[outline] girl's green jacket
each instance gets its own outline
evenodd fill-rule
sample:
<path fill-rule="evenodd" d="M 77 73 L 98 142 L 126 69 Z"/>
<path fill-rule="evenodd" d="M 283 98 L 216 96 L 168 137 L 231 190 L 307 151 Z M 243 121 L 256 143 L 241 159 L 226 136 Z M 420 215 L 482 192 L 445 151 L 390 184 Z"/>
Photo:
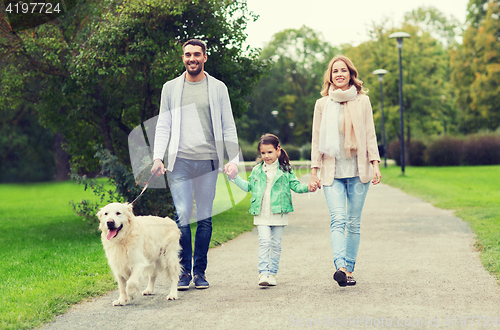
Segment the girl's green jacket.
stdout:
<path fill-rule="evenodd" d="M 301 184 L 293 171 L 289 172 L 284 171 L 278 166 L 273 182 L 271 192 L 271 213 L 285 213 L 292 212 L 293 208 L 291 194 L 291 190 L 297 193 L 304 193 L 309 192 L 307 184 Z M 263 162 L 255 166 L 252 171 L 248 181 L 243 180 L 242 178 L 238 176 L 232 181 L 239 187 L 246 192 L 251 191 L 252 193 L 251 203 L 249 213 L 255 215 L 259 214 L 262 202 L 262 198 L 266 188 L 267 175 L 262 168 Z"/>

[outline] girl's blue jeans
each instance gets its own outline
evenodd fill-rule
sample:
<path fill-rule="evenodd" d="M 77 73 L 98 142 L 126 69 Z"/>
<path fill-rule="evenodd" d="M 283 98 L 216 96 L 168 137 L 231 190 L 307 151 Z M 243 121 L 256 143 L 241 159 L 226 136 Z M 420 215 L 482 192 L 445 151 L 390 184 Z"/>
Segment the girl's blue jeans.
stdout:
<path fill-rule="evenodd" d="M 281 244 L 284 226 L 274 226 L 258 225 L 259 243 L 258 261 L 259 259 L 258 268 L 259 274 L 263 274 L 267 276 L 271 274 L 276 275 L 279 269 L 280 256 L 281 252 Z"/>
<path fill-rule="evenodd" d="M 331 186 L 323 186 L 325 195 L 331 218 L 330 231 L 330 238 L 334 262 L 336 269 L 345 267 L 348 272 L 353 272 L 355 265 L 360 239 L 360 229 L 361 215 L 366 195 L 369 187 L 369 183 L 362 183 L 358 177 L 335 179 Z"/>

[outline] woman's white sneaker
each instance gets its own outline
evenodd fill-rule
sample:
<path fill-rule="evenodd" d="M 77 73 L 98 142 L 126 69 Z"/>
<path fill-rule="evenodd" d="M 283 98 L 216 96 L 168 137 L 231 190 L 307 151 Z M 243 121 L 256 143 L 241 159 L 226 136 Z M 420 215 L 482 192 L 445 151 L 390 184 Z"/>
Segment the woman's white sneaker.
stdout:
<path fill-rule="evenodd" d="M 268 285 L 271 286 L 275 286 L 277 285 L 276 276 L 277 275 L 270 274 L 268 278 Z"/>
<path fill-rule="evenodd" d="M 261 286 L 268 286 L 269 284 L 267 275 L 263 274 L 260 275 L 259 284 Z"/>

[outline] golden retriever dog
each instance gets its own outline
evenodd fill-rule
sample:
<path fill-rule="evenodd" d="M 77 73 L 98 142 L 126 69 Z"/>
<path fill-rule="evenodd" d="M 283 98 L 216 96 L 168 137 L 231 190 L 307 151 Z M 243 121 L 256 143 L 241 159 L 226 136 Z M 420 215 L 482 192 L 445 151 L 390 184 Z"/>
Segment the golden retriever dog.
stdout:
<path fill-rule="evenodd" d="M 170 290 L 167 300 L 174 300 L 178 298 L 177 291 L 177 284 L 179 277 L 180 269 L 179 254 L 180 246 L 179 242 L 180 232 L 175 222 L 169 218 L 164 218 L 153 216 L 134 216 L 132 204 L 111 203 L 101 208 L 97 215 L 100 221 L 101 238 L 108 262 L 117 280 L 120 293 L 119 298 L 113 302 L 113 306 L 121 306 L 131 302 L 138 292 L 141 279 L 145 276 L 149 277 L 148 287 L 141 294 L 146 295 L 152 295 L 156 278 L 159 273 L 166 272 L 167 278 L 170 282 Z"/>

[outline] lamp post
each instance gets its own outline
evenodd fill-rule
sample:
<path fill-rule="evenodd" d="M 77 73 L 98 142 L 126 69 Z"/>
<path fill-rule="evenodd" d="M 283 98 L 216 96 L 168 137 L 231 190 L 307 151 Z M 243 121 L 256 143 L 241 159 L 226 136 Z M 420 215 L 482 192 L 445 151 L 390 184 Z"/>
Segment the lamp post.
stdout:
<path fill-rule="evenodd" d="M 383 105 L 383 76 L 388 73 L 388 71 L 384 69 L 378 69 L 374 71 L 373 70 L 373 74 L 377 75 L 380 83 L 380 89 L 381 105 L 382 125 L 383 143 L 384 163 L 384 167 L 387 167 L 386 146 L 385 124 L 384 110 Z"/>
<path fill-rule="evenodd" d="M 403 32 L 396 32 L 389 35 L 389 38 L 396 38 L 397 42 L 397 46 L 399 53 L 399 92 L 400 114 L 400 123 L 401 145 L 401 165 L 402 173 L 404 176 L 405 162 L 405 156 L 404 133 L 404 128 L 403 105 L 403 101 L 402 78 L 402 64 L 401 53 L 403 46 L 403 38 L 409 38 L 410 34 Z"/>
<path fill-rule="evenodd" d="M 274 129 L 274 132 L 273 132 L 276 136 L 278 133 L 278 127 L 277 120 L 277 116 L 279 112 L 278 110 L 272 110 L 271 113 L 274 118 L 275 118 L 274 122 L 275 120 L 275 125 L 276 125 Z"/>

